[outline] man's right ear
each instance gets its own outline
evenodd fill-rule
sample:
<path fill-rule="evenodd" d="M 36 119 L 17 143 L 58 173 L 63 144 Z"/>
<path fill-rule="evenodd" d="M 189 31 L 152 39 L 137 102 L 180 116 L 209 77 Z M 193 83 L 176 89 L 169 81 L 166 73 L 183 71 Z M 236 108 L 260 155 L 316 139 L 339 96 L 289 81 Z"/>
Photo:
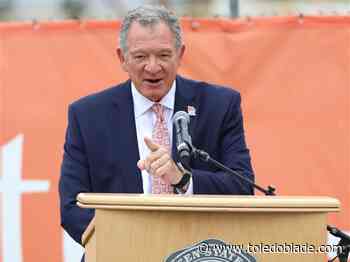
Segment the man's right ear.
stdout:
<path fill-rule="evenodd" d="M 116 52 L 118 56 L 119 60 L 123 70 L 127 72 L 126 64 L 126 60 L 125 56 L 122 51 L 121 48 L 117 48 Z"/>

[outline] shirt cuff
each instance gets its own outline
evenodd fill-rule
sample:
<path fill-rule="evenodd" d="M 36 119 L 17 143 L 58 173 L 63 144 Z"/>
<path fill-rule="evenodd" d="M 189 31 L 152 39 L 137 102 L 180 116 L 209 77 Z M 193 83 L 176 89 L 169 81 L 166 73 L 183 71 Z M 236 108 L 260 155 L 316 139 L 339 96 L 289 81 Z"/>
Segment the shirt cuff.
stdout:
<path fill-rule="evenodd" d="M 189 183 L 189 184 L 187 191 L 183 194 L 186 195 L 193 195 L 193 177 L 191 177 Z"/>

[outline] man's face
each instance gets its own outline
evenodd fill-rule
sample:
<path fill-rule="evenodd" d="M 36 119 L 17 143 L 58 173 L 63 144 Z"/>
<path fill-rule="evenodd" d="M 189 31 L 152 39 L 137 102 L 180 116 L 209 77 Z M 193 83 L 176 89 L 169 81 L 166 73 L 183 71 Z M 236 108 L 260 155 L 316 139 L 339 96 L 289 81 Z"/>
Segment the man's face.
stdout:
<path fill-rule="evenodd" d="M 175 40 L 173 34 L 167 25 L 163 23 L 145 26 L 141 25 L 137 22 L 133 22 L 129 30 L 127 38 L 127 54 L 122 53 L 121 49 L 116 50 L 124 71 L 126 71 L 137 89 L 142 95 L 155 102 L 160 101 L 168 92 L 174 80 L 185 49 L 184 45 L 177 51 L 175 47 Z"/>

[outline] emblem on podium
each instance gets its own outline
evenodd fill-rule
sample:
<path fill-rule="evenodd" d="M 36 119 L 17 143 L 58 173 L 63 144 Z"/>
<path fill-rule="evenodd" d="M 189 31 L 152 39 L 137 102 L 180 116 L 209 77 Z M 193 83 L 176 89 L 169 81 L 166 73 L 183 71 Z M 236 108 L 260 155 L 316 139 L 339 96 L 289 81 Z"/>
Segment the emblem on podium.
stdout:
<path fill-rule="evenodd" d="M 242 245 L 234 245 L 228 244 L 223 241 L 216 239 L 207 239 L 209 240 L 204 240 L 196 244 L 181 250 L 177 251 L 166 258 L 165 262 L 184 262 L 188 261 L 195 262 L 258 262 L 252 255 L 245 251 Z"/>

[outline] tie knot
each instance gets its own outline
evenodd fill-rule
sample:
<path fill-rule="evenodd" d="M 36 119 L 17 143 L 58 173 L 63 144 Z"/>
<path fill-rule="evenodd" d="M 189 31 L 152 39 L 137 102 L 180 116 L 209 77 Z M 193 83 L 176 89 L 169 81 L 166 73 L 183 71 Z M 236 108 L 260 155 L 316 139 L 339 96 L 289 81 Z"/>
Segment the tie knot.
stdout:
<path fill-rule="evenodd" d="M 157 103 L 155 103 L 154 105 L 153 103 L 152 109 L 155 113 L 156 114 L 156 118 L 162 121 L 164 120 L 164 108 L 161 104 Z"/>

